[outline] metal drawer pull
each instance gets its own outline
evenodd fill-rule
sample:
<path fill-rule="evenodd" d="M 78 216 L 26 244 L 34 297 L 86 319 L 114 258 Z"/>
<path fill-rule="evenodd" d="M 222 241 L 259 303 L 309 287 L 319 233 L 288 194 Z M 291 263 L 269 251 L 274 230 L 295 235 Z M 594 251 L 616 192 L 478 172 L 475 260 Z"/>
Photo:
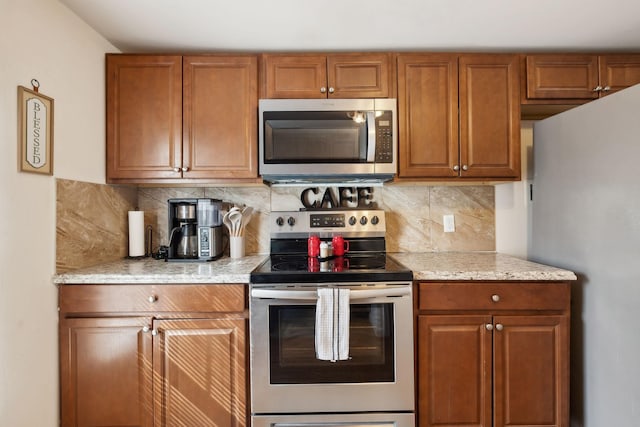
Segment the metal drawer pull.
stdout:
<path fill-rule="evenodd" d="M 489 323 L 485 325 L 485 326 L 488 331 L 492 331 L 494 327 L 493 324 Z"/>
<path fill-rule="evenodd" d="M 317 291 L 294 291 L 271 289 L 251 289 L 251 297 L 256 298 L 281 299 L 294 300 L 300 300 L 313 301 L 317 300 Z M 397 289 L 381 289 L 358 291 L 350 291 L 350 300 L 364 299 L 380 297 L 398 297 L 405 296 L 410 294 L 410 288 Z"/>
<path fill-rule="evenodd" d="M 498 323 L 498 324 L 495 325 L 496 330 L 498 331 L 502 331 L 503 329 L 503 325 Z"/>
<path fill-rule="evenodd" d="M 155 295 L 152 295 L 148 297 L 148 301 L 151 303 L 155 303 L 158 299 L 159 298 Z"/>
<path fill-rule="evenodd" d="M 496 294 L 495 294 L 491 296 L 492 301 L 495 302 L 499 302 L 500 300 L 500 296 Z"/>

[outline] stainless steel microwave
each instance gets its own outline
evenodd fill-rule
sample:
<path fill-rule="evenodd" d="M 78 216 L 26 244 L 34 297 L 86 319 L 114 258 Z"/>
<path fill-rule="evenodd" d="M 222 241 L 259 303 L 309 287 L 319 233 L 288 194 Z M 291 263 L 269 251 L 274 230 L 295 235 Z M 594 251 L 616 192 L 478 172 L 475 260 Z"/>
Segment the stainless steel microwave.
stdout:
<path fill-rule="evenodd" d="M 259 103 L 259 170 L 263 180 L 276 183 L 289 182 L 384 182 L 392 179 L 397 170 L 397 99 L 261 99 Z"/>

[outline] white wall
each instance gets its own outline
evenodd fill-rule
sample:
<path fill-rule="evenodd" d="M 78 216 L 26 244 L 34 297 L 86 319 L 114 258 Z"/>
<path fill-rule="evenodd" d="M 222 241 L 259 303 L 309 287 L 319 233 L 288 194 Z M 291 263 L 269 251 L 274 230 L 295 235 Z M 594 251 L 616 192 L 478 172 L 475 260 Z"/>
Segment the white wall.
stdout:
<path fill-rule="evenodd" d="M 528 254 L 528 246 L 531 224 L 531 205 L 529 193 L 529 186 L 532 179 L 533 121 L 523 121 L 521 125 L 522 173 L 522 181 L 495 185 L 495 210 L 496 232 L 496 251 L 502 253 L 526 259 Z"/>
<path fill-rule="evenodd" d="M 57 293 L 50 280 L 55 271 L 55 177 L 104 183 L 104 104 L 104 52 L 117 50 L 56 0 L 0 0 L 0 141 L 3 150 L 0 159 L 0 342 L 0 425 L 15 427 L 46 427 L 58 425 L 58 372 Z M 18 172 L 17 147 L 17 85 L 29 87 L 32 77 L 40 82 L 40 92 L 55 99 L 54 114 L 54 177 Z"/>

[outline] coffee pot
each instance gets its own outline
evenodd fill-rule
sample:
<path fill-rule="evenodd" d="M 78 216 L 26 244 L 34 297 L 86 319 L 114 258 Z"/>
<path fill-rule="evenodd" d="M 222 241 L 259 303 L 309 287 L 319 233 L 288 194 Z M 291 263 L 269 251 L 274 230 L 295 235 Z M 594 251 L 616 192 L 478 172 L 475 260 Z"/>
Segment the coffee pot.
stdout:
<path fill-rule="evenodd" d="M 178 227 L 174 227 L 171 232 L 170 241 L 170 247 L 176 248 L 175 249 L 174 257 L 183 259 L 196 258 L 198 257 L 198 251 L 197 228 L 195 223 L 185 223 Z"/>
<path fill-rule="evenodd" d="M 202 198 L 186 198 L 182 199 L 168 199 L 168 219 L 169 243 L 167 257 L 167 261 L 209 261 L 219 258 L 223 254 L 221 210 L 222 204 L 221 200 Z"/>

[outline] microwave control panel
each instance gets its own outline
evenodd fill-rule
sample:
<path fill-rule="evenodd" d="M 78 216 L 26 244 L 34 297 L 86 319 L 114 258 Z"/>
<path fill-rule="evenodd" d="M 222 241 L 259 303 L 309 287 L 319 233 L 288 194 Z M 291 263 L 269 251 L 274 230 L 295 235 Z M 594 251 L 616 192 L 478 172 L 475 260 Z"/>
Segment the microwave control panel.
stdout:
<path fill-rule="evenodd" d="M 376 137 L 376 146 L 375 161 L 379 163 L 389 163 L 393 162 L 393 140 L 392 111 L 383 111 L 382 114 L 375 119 Z"/>

